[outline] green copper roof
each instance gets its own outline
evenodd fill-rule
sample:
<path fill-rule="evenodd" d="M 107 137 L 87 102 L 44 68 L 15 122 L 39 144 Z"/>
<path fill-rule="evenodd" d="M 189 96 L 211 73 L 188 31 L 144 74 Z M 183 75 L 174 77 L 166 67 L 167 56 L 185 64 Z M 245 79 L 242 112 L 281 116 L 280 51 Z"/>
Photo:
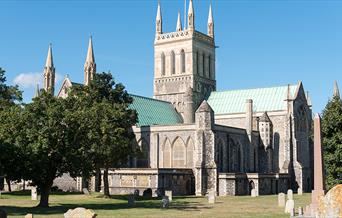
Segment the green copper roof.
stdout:
<path fill-rule="evenodd" d="M 138 126 L 161 125 L 171 125 L 175 124 L 182 123 L 182 119 L 175 109 L 171 103 L 150 98 L 135 95 L 131 95 L 133 102 L 130 106 L 131 109 L 135 109 L 138 114 Z"/>
<path fill-rule="evenodd" d="M 216 92 L 212 92 L 209 97 L 208 102 L 216 114 L 242 113 L 246 112 L 246 99 L 253 99 L 253 111 L 258 112 L 267 111 L 286 110 L 286 102 L 288 86 L 285 86 L 262 88 L 239 90 L 224 91 Z M 291 97 L 294 97 L 298 85 L 290 85 L 290 91 Z"/>

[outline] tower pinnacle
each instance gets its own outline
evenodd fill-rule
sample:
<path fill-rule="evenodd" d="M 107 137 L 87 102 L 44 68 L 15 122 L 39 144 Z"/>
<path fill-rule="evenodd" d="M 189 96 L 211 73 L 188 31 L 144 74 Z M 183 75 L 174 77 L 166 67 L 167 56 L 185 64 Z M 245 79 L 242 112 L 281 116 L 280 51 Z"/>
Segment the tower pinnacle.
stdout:
<path fill-rule="evenodd" d="M 52 44 L 50 43 L 49 45 L 47 57 L 46 62 L 44 69 L 44 88 L 48 93 L 48 91 L 54 94 L 55 78 L 55 70 L 53 62 L 52 48 Z"/>
<path fill-rule="evenodd" d="M 157 13 L 156 20 L 156 34 L 162 34 L 162 17 L 161 13 L 160 2 L 158 1 Z"/>
<path fill-rule="evenodd" d="M 189 4 L 188 15 L 188 25 L 187 25 L 189 30 L 193 30 L 195 29 L 194 24 L 194 13 L 193 4 L 192 0 L 190 0 Z"/>
<path fill-rule="evenodd" d="M 210 5 L 208 19 L 208 28 L 207 32 L 208 36 L 212 37 L 213 39 L 214 37 L 214 24 L 212 12 L 212 7 L 210 3 Z"/>
<path fill-rule="evenodd" d="M 96 66 L 93 49 L 92 37 L 90 37 L 88 47 L 87 55 L 86 60 L 84 65 L 84 69 L 85 85 L 88 85 L 93 78 L 93 76 L 96 72 Z"/>
<path fill-rule="evenodd" d="M 333 97 L 337 97 L 340 98 L 340 95 L 337 81 L 335 79 L 334 86 Z"/>
<path fill-rule="evenodd" d="M 182 26 L 180 12 L 178 12 L 178 16 L 177 23 L 176 31 L 182 31 Z"/>

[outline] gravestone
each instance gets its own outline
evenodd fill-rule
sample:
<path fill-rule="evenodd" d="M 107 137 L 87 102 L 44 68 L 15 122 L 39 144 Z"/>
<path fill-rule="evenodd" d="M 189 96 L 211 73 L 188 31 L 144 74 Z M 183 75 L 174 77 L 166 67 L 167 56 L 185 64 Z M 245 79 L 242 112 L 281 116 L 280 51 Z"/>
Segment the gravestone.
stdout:
<path fill-rule="evenodd" d="M 294 200 L 287 200 L 286 202 L 285 209 L 285 213 L 291 213 L 292 209 L 293 211 L 295 207 Z"/>
<path fill-rule="evenodd" d="M 25 217 L 23 218 L 34 218 L 33 214 L 29 214 L 25 215 Z"/>
<path fill-rule="evenodd" d="M 80 208 L 70 209 L 64 214 L 64 218 L 95 218 L 97 216 L 94 212 L 94 211 L 87 209 L 79 207 Z"/>
<path fill-rule="evenodd" d="M 7 214 L 6 211 L 5 211 L 1 209 L 0 210 L 0 218 L 7 218 Z"/>
<path fill-rule="evenodd" d="M 134 196 L 139 196 L 139 190 L 137 189 L 135 190 L 134 191 Z"/>
<path fill-rule="evenodd" d="M 286 201 L 286 195 L 283 193 L 279 193 L 278 196 L 278 206 L 281 207 L 285 207 Z"/>
<path fill-rule="evenodd" d="M 303 209 L 304 208 L 300 207 L 298 209 L 298 216 L 303 216 L 304 214 L 303 213 Z"/>
<path fill-rule="evenodd" d="M 295 208 L 292 208 L 290 211 L 290 217 L 294 217 L 295 215 Z"/>
<path fill-rule="evenodd" d="M 172 190 L 166 190 L 165 192 L 165 196 L 167 196 L 169 200 L 169 202 L 172 202 L 172 196 L 173 198 L 172 194 Z"/>
<path fill-rule="evenodd" d="M 83 188 L 82 191 L 85 195 L 90 195 L 89 190 L 87 188 Z"/>
<path fill-rule="evenodd" d="M 303 195 L 303 191 L 301 187 L 300 186 L 297 190 L 297 194 L 299 195 Z"/>
<path fill-rule="evenodd" d="M 293 200 L 293 192 L 290 188 L 287 192 L 287 199 L 289 200 Z"/>
<path fill-rule="evenodd" d="M 128 205 L 129 207 L 133 207 L 135 204 L 135 199 L 134 195 L 130 195 L 128 198 Z"/>
<path fill-rule="evenodd" d="M 162 208 L 168 208 L 169 206 L 169 200 L 168 196 L 163 196 L 162 203 Z"/>
<path fill-rule="evenodd" d="M 37 200 L 37 188 L 36 187 L 32 187 L 31 190 L 31 200 Z"/>
<path fill-rule="evenodd" d="M 251 192 L 251 197 L 256 197 L 257 196 L 256 191 L 256 189 L 252 189 Z"/>
<path fill-rule="evenodd" d="M 333 217 L 333 218 L 337 217 L 341 218 L 342 216 L 342 184 L 339 184 L 334 187 L 330 190 L 329 190 L 327 194 L 319 200 L 319 207 L 318 207 L 316 212 L 319 218 L 320 217 Z"/>
<path fill-rule="evenodd" d="M 215 203 L 215 199 L 216 195 L 215 197 L 216 192 L 214 191 L 209 191 L 208 196 L 208 203 L 210 204 L 214 204 Z"/>

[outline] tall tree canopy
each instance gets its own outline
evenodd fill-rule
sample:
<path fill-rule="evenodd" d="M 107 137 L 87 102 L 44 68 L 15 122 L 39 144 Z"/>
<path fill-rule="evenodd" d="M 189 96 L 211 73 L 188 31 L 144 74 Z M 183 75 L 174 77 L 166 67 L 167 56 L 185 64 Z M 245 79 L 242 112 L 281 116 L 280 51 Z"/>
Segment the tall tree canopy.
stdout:
<path fill-rule="evenodd" d="M 11 190 L 10 184 L 10 180 L 18 180 L 21 178 L 19 170 L 16 163 L 20 160 L 20 156 L 17 151 L 17 147 L 15 147 L 11 140 L 7 137 L 6 132 L 8 132 L 12 129 L 7 125 L 9 120 L 13 119 L 13 115 L 16 110 L 20 110 L 20 106 L 22 99 L 22 92 L 18 88 L 18 86 L 10 86 L 6 84 L 5 71 L 0 67 L 0 121 L 1 119 L 0 126 L 0 176 L 5 176 L 10 190 Z M 2 177 L 0 180 L 0 187 L 3 183 Z"/>
<path fill-rule="evenodd" d="M 329 189 L 335 185 L 341 182 L 340 177 L 342 174 L 342 102 L 339 96 L 334 96 L 328 103 L 325 108 L 323 112 L 322 119 L 322 130 L 324 157 L 324 161 L 326 172 L 326 179 L 327 185 Z"/>
<path fill-rule="evenodd" d="M 75 135 L 80 135 L 83 146 L 89 148 L 87 155 L 92 162 L 93 168 L 104 168 L 104 192 L 105 196 L 109 196 L 108 174 L 108 169 L 112 167 L 120 167 L 127 163 L 127 156 L 132 153 L 132 141 L 135 137 L 131 127 L 137 123 L 137 116 L 135 110 L 130 110 L 128 106 L 132 103 L 133 99 L 129 95 L 121 83 L 115 83 L 110 73 L 102 73 L 100 74 L 95 74 L 93 79 L 88 86 L 77 86 L 72 89 L 69 96 L 69 101 L 75 101 L 74 105 L 77 107 L 79 112 L 75 115 L 80 123 L 78 129 L 81 133 Z"/>

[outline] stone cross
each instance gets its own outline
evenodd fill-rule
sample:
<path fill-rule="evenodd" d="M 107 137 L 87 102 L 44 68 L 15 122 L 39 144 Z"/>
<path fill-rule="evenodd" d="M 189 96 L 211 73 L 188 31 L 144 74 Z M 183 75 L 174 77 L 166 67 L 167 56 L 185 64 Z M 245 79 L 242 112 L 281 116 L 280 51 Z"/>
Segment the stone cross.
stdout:
<path fill-rule="evenodd" d="M 287 192 L 287 199 L 289 200 L 293 200 L 293 192 L 290 188 Z"/>
<path fill-rule="evenodd" d="M 208 203 L 210 204 L 214 204 L 215 202 L 215 193 L 216 195 L 215 191 L 209 191 L 208 196 Z"/>
<path fill-rule="evenodd" d="M 278 196 L 278 206 L 281 207 L 285 207 L 286 199 L 286 195 L 283 193 L 279 193 Z"/>
<path fill-rule="evenodd" d="M 172 196 L 173 198 L 172 194 L 172 190 L 165 190 L 165 196 L 168 196 L 169 202 L 172 202 Z"/>
<path fill-rule="evenodd" d="M 36 187 L 32 187 L 31 190 L 31 200 L 35 200 L 33 201 L 37 200 L 37 188 Z"/>
<path fill-rule="evenodd" d="M 162 208 L 168 208 L 169 206 L 169 200 L 168 196 L 163 196 L 162 203 Z"/>
<path fill-rule="evenodd" d="M 285 213 L 291 213 L 291 211 L 293 211 L 295 207 L 294 200 L 287 200 L 286 202 L 285 209 Z"/>
<path fill-rule="evenodd" d="M 64 218 L 81 218 L 79 217 L 86 218 L 95 218 L 97 216 L 94 212 L 94 211 L 87 209 L 79 207 L 80 208 L 70 209 L 64 214 Z"/>

